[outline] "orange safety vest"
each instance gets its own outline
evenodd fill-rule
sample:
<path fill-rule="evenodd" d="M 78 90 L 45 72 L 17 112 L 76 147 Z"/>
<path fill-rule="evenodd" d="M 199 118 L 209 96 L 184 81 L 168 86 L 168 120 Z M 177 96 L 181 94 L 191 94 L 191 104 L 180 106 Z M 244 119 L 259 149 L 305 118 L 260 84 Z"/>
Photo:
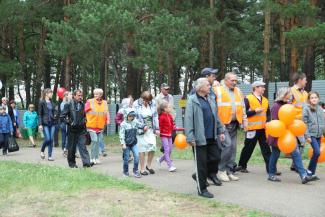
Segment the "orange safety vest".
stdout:
<path fill-rule="evenodd" d="M 229 90 L 226 90 L 224 86 L 219 86 L 215 88 L 217 105 L 218 107 L 218 115 L 220 119 L 220 121 L 224 124 L 228 124 L 231 122 L 233 113 L 232 109 L 233 103 L 230 95 L 228 91 Z M 240 91 L 236 86 L 234 90 L 235 98 L 236 114 L 236 118 L 239 123 L 242 124 L 243 120 L 243 110 L 242 99 L 242 95 Z"/>
<path fill-rule="evenodd" d="M 302 120 L 302 110 L 303 106 L 307 101 L 308 97 L 308 93 L 305 91 L 302 92 L 296 89 L 294 85 L 292 88 L 291 86 L 291 93 L 292 93 L 294 98 L 292 104 L 295 106 L 296 110 L 296 119 L 298 119 Z"/>
<path fill-rule="evenodd" d="M 107 101 L 103 100 L 101 104 L 97 103 L 98 102 L 94 99 L 90 99 L 89 101 L 90 105 L 90 112 L 89 110 L 86 114 L 87 124 L 86 122 L 86 127 L 89 128 L 104 129 L 105 125 L 106 125 L 108 109 Z"/>
<path fill-rule="evenodd" d="M 250 117 L 248 117 L 248 128 L 249 132 L 251 130 L 265 129 L 265 126 L 267 118 L 266 115 L 269 104 L 268 99 L 262 96 L 262 105 L 260 102 L 253 94 L 250 94 L 245 97 L 248 99 L 251 111 L 252 110 L 254 110 L 258 108 L 262 108 L 263 110 L 263 112 L 254 115 Z"/>

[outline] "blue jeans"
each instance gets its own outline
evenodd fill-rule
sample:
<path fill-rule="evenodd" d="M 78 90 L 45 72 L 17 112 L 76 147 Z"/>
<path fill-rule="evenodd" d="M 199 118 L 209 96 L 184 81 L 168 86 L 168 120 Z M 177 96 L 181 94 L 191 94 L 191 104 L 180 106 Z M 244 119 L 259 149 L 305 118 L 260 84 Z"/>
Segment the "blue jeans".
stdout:
<path fill-rule="evenodd" d="M 308 170 L 311 171 L 312 175 L 314 175 L 316 170 L 317 165 L 317 161 L 320 154 L 320 144 L 321 144 L 320 140 L 321 140 L 320 138 L 312 137 L 311 138 L 311 145 L 313 150 L 313 154 L 311 158 L 309 163 Z"/>
<path fill-rule="evenodd" d="M 133 145 L 132 147 L 127 146 L 126 149 L 123 150 L 123 171 L 124 173 L 128 173 L 128 164 L 130 151 L 132 151 L 134 158 L 133 174 L 134 172 L 135 174 L 138 170 L 139 156 L 138 148 L 137 145 Z"/>
<path fill-rule="evenodd" d="M 105 148 L 104 139 L 100 141 L 99 144 L 99 152 L 102 153 L 106 151 Z"/>
<path fill-rule="evenodd" d="M 299 146 L 297 145 L 295 149 L 291 154 L 296 171 L 298 171 L 299 174 L 301 179 L 305 177 L 307 175 L 302 162 L 302 158 L 300 153 L 299 150 Z M 274 176 L 276 172 L 276 164 L 278 159 L 280 155 L 280 150 L 276 147 L 272 147 L 272 152 L 270 157 L 269 166 L 269 176 Z"/>
<path fill-rule="evenodd" d="M 97 133 L 93 131 L 89 131 L 89 132 L 91 139 L 91 159 L 98 159 L 99 157 L 99 147 L 102 142 L 104 145 L 103 138 L 103 132 Z"/>
<path fill-rule="evenodd" d="M 61 142 L 62 148 L 62 150 L 66 149 L 66 151 L 68 147 L 67 142 L 68 144 L 67 137 L 67 124 L 63 122 L 61 123 L 60 124 L 61 134 L 62 138 Z"/>
<path fill-rule="evenodd" d="M 46 126 L 44 125 L 43 127 L 44 141 L 41 148 L 41 152 L 44 152 L 46 147 L 47 145 L 48 147 L 48 157 L 52 157 L 53 140 L 54 136 L 55 129 L 55 125 L 50 126 Z"/>

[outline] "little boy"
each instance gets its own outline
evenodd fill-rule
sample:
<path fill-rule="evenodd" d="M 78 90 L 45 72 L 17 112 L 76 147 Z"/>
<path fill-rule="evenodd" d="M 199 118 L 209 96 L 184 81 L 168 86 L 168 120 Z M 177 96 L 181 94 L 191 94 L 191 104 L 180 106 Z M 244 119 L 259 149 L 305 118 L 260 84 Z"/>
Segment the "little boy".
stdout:
<path fill-rule="evenodd" d="M 128 168 L 128 164 L 130 151 L 133 153 L 134 159 L 134 164 L 133 171 L 134 177 L 138 178 L 142 177 L 141 176 L 138 170 L 139 156 L 137 144 L 137 135 L 138 129 L 142 129 L 144 128 L 140 123 L 135 117 L 136 115 L 133 109 L 127 109 L 125 113 L 124 121 L 121 123 L 120 128 L 119 134 L 121 145 L 122 143 L 123 155 L 123 172 L 124 176 L 129 176 Z"/>
<path fill-rule="evenodd" d="M 7 155 L 8 145 L 8 141 L 10 134 L 13 135 L 13 127 L 11 119 L 9 115 L 9 114 L 6 113 L 6 107 L 4 106 L 0 106 L 0 144 L 3 148 L 3 155 Z"/>

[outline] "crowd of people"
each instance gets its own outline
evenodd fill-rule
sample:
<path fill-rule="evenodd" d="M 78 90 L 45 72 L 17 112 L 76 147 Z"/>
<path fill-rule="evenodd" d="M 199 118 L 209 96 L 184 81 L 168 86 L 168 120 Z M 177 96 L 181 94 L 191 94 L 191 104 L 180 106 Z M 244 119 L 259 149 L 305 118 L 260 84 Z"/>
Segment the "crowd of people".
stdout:
<path fill-rule="evenodd" d="M 245 97 L 237 86 L 238 78 L 234 72 L 228 72 L 220 83 L 216 80 L 218 69 L 204 68 L 196 82 L 195 88 L 189 93 L 185 113 L 184 124 L 187 143 L 191 145 L 194 154 L 195 166 L 192 178 L 197 182 L 198 195 L 212 199 L 213 195 L 207 189 L 210 180 L 214 185 L 221 186 L 222 182 L 239 181 L 236 172 L 248 173 L 248 163 L 258 140 L 269 181 L 279 182 L 281 173 L 277 168 L 277 163 L 280 153 L 277 143 L 277 139 L 266 135 L 266 125 L 269 121 L 279 119 L 278 112 L 281 106 L 289 103 L 294 105 L 296 110 L 296 118 L 304 121 L 307 127 L 305 135 L 297 138 L 297 147 L 291 154 L 292 160 L 291 170 L 298 172 L 302 183 L 319 180 L 316 174 L 317 160 L 320 154 L 320 138 L 325 135 L 325 114 L 319 103 L 319 93 L 312 91 L 308 93 L 304 90 L 307 82 L 305 74 L 295 74 L 293 78 L 295 84 L 291 87 L 280 88 L 277 92 L 275 100 L 271 108 L 267 98 L 263 96 L 265 89 L 265 83 L 261 81 L 255 81 L 252 85 L 252 92 Z M 62 139 L 62 153 L 66 158 L 70 168 L 78 168 L 75 158 L 80 155 L 83 167 L 91 167 L 100 163 L 99 156 L 107 156 L 103 134 L 106 126 L 111 122 L 110 118 L 108 104 L 103 98 L 103 90 L 98 88 L 93 90 L 93 98 L 89 99 L 84 103 L 82 91 L 78 89 L 72 92 L 66 91 L 60 104 L 56 104 L 53 100 L 53 91 L 47 88 L 42 91 L 42 96 L 38 104 L 37 113 L 34 105 L 30 104 L 23 116 L 23 124 L 26 129 L 31 146 L 36 147 L 35 136 L 36 131 L 42 132 L 44 137 L 40 152 L 40 158 L 54 161 L 53 150 L 54 137 L 56 131 L 60 128 Z M 115 121 L 119 128 L 119 139 L 123 152 L 122 171 L 124 176 L 130 176 L 129 169 L 129 162 L 133 160 L 133 176 L 138 178 L 155 173 L 153 162 L 160 166 L 165 162 L 169 173 L 177 170 L 171 158 L 173 147 L 173 140 L 178 130 L 184 130 L 175 126 L 175 119 L 176 115 L 173 97 L 169 92 L 169 85 L 163 82 L 159 94 L 154 98 L 150 91 L 143 91 L 139 99 L 135 100 L 130 96 L 122 100 Z M 8 106 L 8 100 L 4 97 L 0 106 L 0 142 L 5 156 L 7 154 L 8 144 L 8 137 L 13 136 L 20 137 L 18 113 L 15 102 L 11 100 Z M 237 133 L 241 127 L 245 132 L 244 146 L 241 152 L 238 164 L 236 163 Z M 303 149 L 306 142 L 311 144 L 313 152 L 309 165 L 306 169 L 302 162 Z M 163 154 L 154 160 L 157 149 L 157 136 L 161 139 Z M 91 145 L 89 153 L 86 145 L 88 139 Z"/>
<path fill-rule="evenodd" d="M 281 88 L 277 91 L 276 98 L 271 108 L 268 99 L 264 97 L 265 83 L 261 81 L 255 81 L 252 85 L 252 92 L 245 97 L 237 86 L 238 79 L 235 73 L 229 71 L 220 83 L 216 81 L 217 69 L 205 68 L 202 72 L 202 77 L 197 80 L 195 89 L 188 98 L 185 115 L 185 132 L 188 144 L 192 146 L 196 165 L 195 172 L 192 177 L 197 183 L 198 194 L 203 197 L 210 198 L 215 196 L 206 189 L 209 185 L 207 179 L 211 180 L 215 185 L 220 186 L 223 182 L 238 181 L 239 177 L 235 175 L 236 172 L 249 173 L 247 166 L 258 140 L 269 181 L 279 182 L 281 173 L 277 168 L 277 161 L 280 155 L 280 151 L 278 147 L 278 139 L 266 135 L 266 124 L 271 120 L 279 120 L 278 113 L 282 106 L 289 103 L 295 106 L 296 118 L 304 121 L 307 127 L 305 135 L 296 138 L 296 149 L 291 153 L 292 163 L 290 169 L 298 173 L 302 184 L 312 181 L 316 181 L 320 178 L 316 175 L 317 161 L 320 154 L 321 137 L 325 135 L 325 113 L 319 102 L 320 98 L 318 93 L 313 91 L 307 93 L 304 89 L 307 82 L 305 73 L 296 73 L 293 78 L 294 86 Z M 238 164 L 236 162 L 237 132 L 240 127 L 245 131 L 244 147 L 241 152 Z M 303 150 L 306 142 L 310 143 L 313 151 L 309 166 L 305 168 L 302 161 Z"/>

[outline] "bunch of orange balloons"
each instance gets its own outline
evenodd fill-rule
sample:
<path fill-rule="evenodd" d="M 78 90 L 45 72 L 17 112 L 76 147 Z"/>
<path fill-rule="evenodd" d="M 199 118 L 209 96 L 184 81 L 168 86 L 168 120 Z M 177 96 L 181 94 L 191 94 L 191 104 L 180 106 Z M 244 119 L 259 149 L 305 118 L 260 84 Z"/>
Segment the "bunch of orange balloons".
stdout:
<path fill-rule="evenodd" d="M 290 104 L 284 104 L 279 110 L 278 114 L 279 120 L 273 120 L 266 124 L 266 132 L 267 134 L 278 138 L 278 147 L 283 153 L 288 154 L 292 153 L 296 147 L 296 136 L 303 136 L 306 130 L 306 126 L 304 122 L 300 120 L 295 119 L 296 115 L 296 110 L 294 106 Z"/>

